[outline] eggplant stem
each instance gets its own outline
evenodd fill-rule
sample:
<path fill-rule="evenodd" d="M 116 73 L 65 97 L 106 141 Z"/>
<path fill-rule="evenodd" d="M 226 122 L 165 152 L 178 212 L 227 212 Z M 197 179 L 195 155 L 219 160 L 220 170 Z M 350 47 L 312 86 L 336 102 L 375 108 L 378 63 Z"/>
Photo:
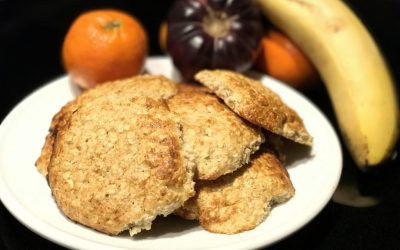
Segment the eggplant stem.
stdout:
<path fill-rule="evenodd" d="M 230 30 L 233 22 L 238 18 L 237 15 L 229 17 L 225 12 L 217 11 L 215 11 L 208 6 L 206 6 L 206 10 L 208 14 L 204 17 L 202 22 L 203 26 L 203 28 L 210 36 L 215 37 L 222 37 L 226 35 Z"/>

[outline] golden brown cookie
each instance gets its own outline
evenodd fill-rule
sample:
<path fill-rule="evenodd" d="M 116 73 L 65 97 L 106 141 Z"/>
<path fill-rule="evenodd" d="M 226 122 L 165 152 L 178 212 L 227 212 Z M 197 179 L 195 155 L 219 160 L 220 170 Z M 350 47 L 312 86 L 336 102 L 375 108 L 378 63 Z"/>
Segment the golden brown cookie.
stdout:
<path fill-rule="evenodd" d="M 215 95 L 204 92 L 202 88 L 183 84 L 178 84 L 179 92 L 167 101 L 170 110 L 178 115 L 180 118 L 183 130 L 183 144 L 186 159 L 195 167 L 196 171 L 195 178 L 203 180 L 213 180 L 223 175 L 234 171 L 248 162 L 252 153 L 257 151 L 264 138 L 259 127 L 254 126 L 237 115 L 222 103 Z"/>
<path fill-rule="evenodd" d="M 152 222 L 158 215 L 168 215 L 183 204 L 188 198 L 194 195 L 193 172 L 187 165 L 183 157 L 181 127 L 176 116 L 170 112 L 164 102 L 145 97 L 138 97 L 134 98 L 120 95 L 105 95 L 82 103 L 70 116 L 65 125 L 57 128 L 54 138 L 53 151 L 48 169 L 48 176 L 49 184 L 56 202 L 65 215 L 72 220 L 110 235 L 115 235 L 125 230 L 129 230 L 132 236 L 144 229 L 149 230 Z"/>
<path fill-rule="evenodd" d="M 183 207 L 176 211 L 175 213 L 186 219 L 198 219 L 202 227 L 211 232 L 226 234 L 233 234 L 253 229 L 266 219 L 274 205 L 285 202 L 293 196 L 295 191 L 287 172 L 274 151 L 263 147 L 257 153 L 253 155 L 250 163 L 238 170 L 230 174 L 221 177 L 213 181 L 203 181 L 195 183 L 197 192 L 196 196 L 188 200 Z"/>
<path fill-rule="evenodd" d="M 302 120 L 295 111 L 286 105 L 276 93 L 266 87 L 260 82 L 231 71 L 223 70 L 203 70 L 195 75 L 195 79 L 206 86 L 219 97 L 236 113 L 247 120 L 272 132 L 285 137 L 296 142 L 307 145 L 312 145 L 312 137 L 307 131 Z"/>

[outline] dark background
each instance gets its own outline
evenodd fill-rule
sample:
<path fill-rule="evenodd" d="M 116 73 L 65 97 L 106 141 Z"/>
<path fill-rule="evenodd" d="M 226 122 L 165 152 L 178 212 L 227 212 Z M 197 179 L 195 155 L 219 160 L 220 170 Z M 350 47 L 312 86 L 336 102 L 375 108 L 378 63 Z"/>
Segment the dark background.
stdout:
<path fill-rule="evenodd" d="M 122 9 L 134 15 L 144 23 L 150 38 L 150 55 L 162 54 L 158 44 L 158 26 L 164 18 L 172 1 L 145 1 L 63 0 L 55 1 L 48 0 L 22 1 L 0 0 L 0 120 L 2 120 L 21 99 L 43 84 L 63 74 L 60 58 L 60 50 L 64 36 L 70 24 L 81 12 L 95 8 L 110 7 Z M 312 222 L 296 233 L 271 247 L 273 249 L 400 249 L 400 243 L 400 184 L 399 157 L 372 171 L 361 171 L 356 168 L 345 151 L 344 172 L 356 179 L 359 190 L 365 195 L 378 196 L 382 201 L 376 206 L 365 208 L 356 208 L 343 205 L 331 201 L 326 207 Z M 348 3 L 361 18 L 374 36 L 384 54 L 397 83 L 400 77 L 400 2 L 396 0 L 347 0 Z M 63 249 L 36 235 L 20 224 L 0 203 L 0 249 Z M 330 104 L 323 85 L 321 85 L 304 93 L 321 108 L 336 127 Z"/>

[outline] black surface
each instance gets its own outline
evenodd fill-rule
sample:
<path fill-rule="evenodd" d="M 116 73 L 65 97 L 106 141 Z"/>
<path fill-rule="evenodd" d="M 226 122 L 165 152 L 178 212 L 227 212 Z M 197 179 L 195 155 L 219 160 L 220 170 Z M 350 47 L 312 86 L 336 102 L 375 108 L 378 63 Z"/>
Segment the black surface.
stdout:
<path fill-rule="evenodd" d="M 87 1 L 74 0 L 52 1 L 18 1 L 0 0 L 0 89 L 1 98 L 0 119 L 2 120 L 21 99 L 38 87 L 64 73 L 60 61 L 60 50 L 63 38 L 72 20 L 80 13 L 85 10 L 102 7 L 120 8 L 137 16 L 145 25 L 150 37 L 150 53 L 154 55 L 161 54 L 158 44 L 158 26 L 164 18 L 171 1 Z M 345 171 L 355 174 L 360 190 L 367 195 L 375 195 L 381 198 L 379 205 L 367 208 L 354 208 L 330 202 L 318 216 L 302 229 L 280 242 L 272 246 L 271 249 L 400 249 L 400 203 L 398 197 L 400 193 L 400 182 L 399 157 L 389 162 L 375 171 L 361 172 L 354 165 L 347 154 L 345 154 L 344 165 Z M 373 34 L 384 53 L 395 78 L 399 83 L 400 75 L 400 0 L 376 0 L 364 1 L 351 0 L 347 1 L 359 15 Z M 38 236 L 17 221 L 0 202 L 0 249 L 64 249 Z M 307 96 L 323 110 L 336 127 L 329 100 L 322 86 L 306 93 Z"/>

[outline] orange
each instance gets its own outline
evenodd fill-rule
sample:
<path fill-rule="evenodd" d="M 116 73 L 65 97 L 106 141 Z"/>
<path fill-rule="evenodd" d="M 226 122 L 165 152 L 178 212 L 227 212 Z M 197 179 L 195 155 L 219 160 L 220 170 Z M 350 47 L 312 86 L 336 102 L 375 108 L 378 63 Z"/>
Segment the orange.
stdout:
<path fill-rule="evenodd" d="M 65 69 L 69 74 L 73 83 L 77 84 L 83 88 L 90 88 L 96 85 L 104 82 L 139 74 L 143 68 L 146 57 L 148 53 L 148 38 L 145 29 L 137 19 L 123 12 L 116 10 L 105 9 L 103 10 L 96 10 L 84 13 L 77 18 L 72 24 L 68 31 L 64 40 L 62 51 L 63 62 Z"/>
<path fill-rule="evenodd" d="M 263 37 L 261 41 L 261 51 L 256 61 L 256 68 L 277 79 L 298 89 L 304 89 L 313 85 L 319 77 L 317 71 L 313 65 L 303 52 L 296 46 L 292 40 L 283 33 L 274 29 L 269 29 Z"/>
<path fill-rule="evenodd" d="M 159 45 L 162 51 L 166 52 L 166 45 L 167 35 L 168 29 L 167 24 L 164 20 L 160 25 L 159 30 Z"/>

